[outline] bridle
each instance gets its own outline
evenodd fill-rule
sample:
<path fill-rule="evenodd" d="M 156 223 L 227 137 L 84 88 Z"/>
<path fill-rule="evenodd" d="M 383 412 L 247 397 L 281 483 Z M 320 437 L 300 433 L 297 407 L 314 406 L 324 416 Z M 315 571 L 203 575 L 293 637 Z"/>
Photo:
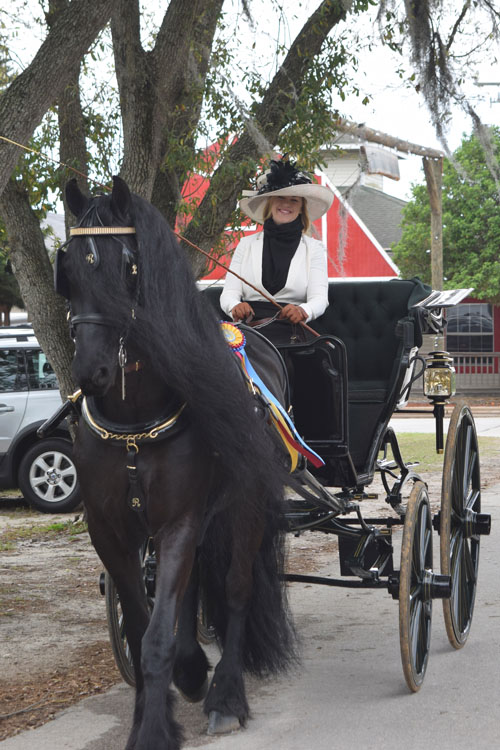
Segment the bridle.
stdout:
<path fill-rule="evenodd" d="M 137 249 L 132 249 L 121 237 L 128 235 L 135 235 L 136 231 L 135 227 L 129 226 L 105 226 L 100 218 L 96 204 L 93 200 L 77 225 L 69 229 L 70 237 L 57 251 L 55 266 L 55 290 L 66 298 L 68 306 L 68 320 L 70 328 L 70 334 L 74 340 L 76 336 L 76 326 L 83 324 L 89 324 L 117 328 L 116 321 L 112 318 L 101 313 L 90 312 L 72 315 L 69 283 L 63 268 L 63 255 L 68 251 L 70 243 L 77 237 L 85 237 L 88 245 L 88 251 L 84 260 L 95 270 L 100 266 L 100 253 L 94 238 L 98 236 L 108 236 L 120 243 L 122 254 L 122 278 L 132 282 L 131 313 L 129 320 L 120 333 L 119 340 L 118 363 L 122 372 L 122 398 L 125 399 L 125 373 L 138 370 L 142 366 L 137 362 L 127 366 L 127 356 L 125 345 L 132 321 L 136 318 L 136 309 L 139 302 L 139 295 L 140 291 L 138 275 L 139 262 Z M 95 219 L 99 224 L 91 226 L 81 226 L 86 219 Z"/>

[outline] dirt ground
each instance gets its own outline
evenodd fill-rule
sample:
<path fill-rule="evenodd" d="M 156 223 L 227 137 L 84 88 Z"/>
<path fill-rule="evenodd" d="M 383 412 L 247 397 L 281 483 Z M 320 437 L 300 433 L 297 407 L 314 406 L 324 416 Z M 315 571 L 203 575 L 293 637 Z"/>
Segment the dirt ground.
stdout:
<path fill-rule="evenodd" d="M 48 721 L 59 710 L 91 694 L 102 692 L 121 680 L 113 659 L 108 639 L 104 598 L 99 593 L 99 577 L 102 567 L 93 549 L 81 518 L 77 516 L 44 515 L 29 511 L 21 499 L 0 498 L 0 740 Z M 289 535 L 290 552 L 289 571 L 299 573 L 315 572 L 337 555 L 337 538 L 318 533 L 306 532 L 298 538 Z M 380 491 L 379 499 L 363 501 L 371 505 L 363 510 L 367 516 L 387 512 L 380 486 L 375 482 L 369 490 Z M 485 487 L 498 479 L 497 463 L 491 461 L 482 467 L 482 483 Z M 426 475 L 431 498 L 439 498 L 441 473 Z"/>

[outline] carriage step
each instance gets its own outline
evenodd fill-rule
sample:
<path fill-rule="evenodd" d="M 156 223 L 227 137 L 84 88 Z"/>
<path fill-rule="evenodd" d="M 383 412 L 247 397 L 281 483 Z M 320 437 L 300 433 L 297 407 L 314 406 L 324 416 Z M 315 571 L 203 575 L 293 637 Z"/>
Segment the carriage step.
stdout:
<path fill-rule="evenodd" d="M 378 459 L 376 463 L 378 470 L 393 470 L 397 469 L 401 467 L 398 462 L 391 458 L 392 459 L 386 458 L 388 459 Z M 420 465 L 420 461 L 411 461 L 404 464 L 407 469 L 413 468 Z"/>

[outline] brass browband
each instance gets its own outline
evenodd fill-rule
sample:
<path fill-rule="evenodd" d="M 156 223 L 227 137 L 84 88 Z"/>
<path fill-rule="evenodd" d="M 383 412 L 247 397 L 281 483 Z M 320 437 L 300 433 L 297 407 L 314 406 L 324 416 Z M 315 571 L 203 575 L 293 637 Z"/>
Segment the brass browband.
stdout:
<path fill-rule="evenodd" d="M 101 226 L 97 227 L 71 227 L 69 231 L 70 235 L 74 236 L 79 235 L 98 235 L 121 234 L 135 234 L 136 230 L 135 227 L 114 227 Z"/>

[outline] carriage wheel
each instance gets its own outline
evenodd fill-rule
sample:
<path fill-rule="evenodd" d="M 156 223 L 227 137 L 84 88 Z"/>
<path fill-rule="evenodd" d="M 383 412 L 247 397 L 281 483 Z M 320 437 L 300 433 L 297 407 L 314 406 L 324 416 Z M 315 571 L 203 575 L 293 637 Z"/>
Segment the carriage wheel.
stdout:
<path fill-rule="evenodd" d="M 400 643 L 403 671 L 408 686 L 413 693 L 419 690 L 424 678 L 428 660 L 431 633 L 432 599 L 430 592 L 432 576 L 432 521 L 426 485 L 421 481 L 415 483 L 408 501 L 403 532 L 399 588 L 399 617 Z"/>
<path fill-rule="evenodd" d="M 209 620 L 207 614 L 206 604 L 203 597 L 200 597 L 197 616 L 197 638 L 199 643 L 206 645 L 216 642 L 216 632 L 214 627 Z"/>
<path fill-rule="evenodd" d="M 132 658 L 126 636 L 124 624 L 124 618 L 118 594 L 116 587 L 109 573 L 106 571 L 104 577 L 105 596 L 108 631 L 113 655 L 117 666 L 125 682 L 134 687 L 135 687 L 135 676 Z"/>
<path fill-rule="evenodd" d="M 117 666 L 125 682 L 135 687 L 135 676 L 132 657 L 125 632 L 124 617 L 117 589 L 110 575 L 105 570 L 104 579 L 104 589 L 108 630 L 113 655 Z M 154 573 L 155 565 L 153 561 L 152 574 L 147 561 L 154 560 L 152 541 L 148 540 L 142 545 L 139 553 L 144 576 L 145 586 L 149 609 L 152 611 L 154 604 Z M 148 579 L 153 575 L 153 581 Z"/>
<path fill-rule="evenodd" d="M 440 524 L 440 545 L 441 573 L 451 576 L 452 588 L 451 598 L 443 600 L 444 617 L 448 639 L 456 650 L 464 646 L 470 631 L 476 591 L 479 558 L 480 534 L 489 532 L 481 527 L 481 519 L 488 518 L 479 516 L 481 503 L 478 443 L 473 417 L 467 405 L 463 402 L 456 405 L 451 418 L 447 437 L 443 470 Z"/>

